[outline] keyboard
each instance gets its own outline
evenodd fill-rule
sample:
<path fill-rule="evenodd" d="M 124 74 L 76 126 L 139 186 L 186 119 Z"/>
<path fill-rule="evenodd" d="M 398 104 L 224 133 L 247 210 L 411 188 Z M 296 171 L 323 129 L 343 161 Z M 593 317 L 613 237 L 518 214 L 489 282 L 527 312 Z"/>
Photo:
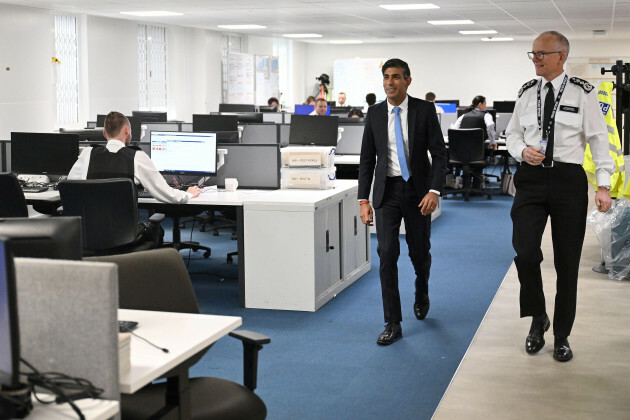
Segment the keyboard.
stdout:
<path fill-rule="evenodd" d="M 119 328 L 119 332 L 130 332 L 134 330 L 138 327 L 138 322 L 132 321 L 118 321 Z"/>
<path fill-rule="evenodd" d="M 48 191 L 49 187 L 45 186 L 25 186 L 21 188 L 24 193 L 36 193 Z"/>
<path fill-rule="evenodd" d="M 137 198 L 153 198 L 149 191 L 145 190 L 138 190 L 137 193 Z"/>

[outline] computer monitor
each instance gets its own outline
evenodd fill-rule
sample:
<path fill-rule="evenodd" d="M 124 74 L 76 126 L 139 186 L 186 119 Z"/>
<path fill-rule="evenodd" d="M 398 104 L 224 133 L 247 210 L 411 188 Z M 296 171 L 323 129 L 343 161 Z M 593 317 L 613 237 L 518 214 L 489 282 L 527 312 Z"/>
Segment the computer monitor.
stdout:
<path fill-rule="evenodd" d="M 132 142 L 140 142 L 142 137 L 142 122 L 143 122 L 140 117 L 127 116 L 128 119 L 130 123 L 130 125 L 132 132 Z"/>
<path fill-rule="evenodd" d="M 457 112 L 458 103 L 452 102 L 436 102 L 435 105 L 440 107 L 443 109 L 444 113 L 449 114 L 453 113 L 453 114 Z"/>
<path fill-rule="evenodd" d="M 229 131 L 238 131 L 238 115 L 217 115 L 197 114 L 193 114 L 193 132 L 206 132 Z"/>
<path fill-rule="evenodd" d="M 75 134 L 41 133 L 33 133 L 11 132 L 11 166 L 12 172 L 20 174 L 65 175 L 67 175 L 79 156 L 79 136 Z"/>
<path fill-rule="evenodd" d="M 365 118 L 363 117 L 339 117 L 339 123 L 342 124 L 364 124 L 365 122 Z"/>
<path fill-rule="evenodd" d="M 329 146 L 337 146 L 339 118 L 335 116 L 317 116 L 295 115 L 291 118 L 289 144 L 292 145 L 306 145 Z"/>
<path fill-rule="evenodd" d="M 220 103 L 219 106 L 219 112 L 240 112 L 238 113 L 247 112 L 256 112 L 256 106 L 252 104 L 234 104 Z"/>
<path fill-rule="evenodd" d="M 442 99 L 440 97 L 439 103 L 454 103 L 458 108 L 460 105 L 460 101 L 458 99 L 454 100 Z"/>
<path fill-rule="evenodd" d="M 98 127 L 104 127 L 105 120 L 107 115 L 101 114 L 97 114 L 96 125 Z"/>
<path fill-rule="evenodd" d="M 143 111 L 132 111 L 132 117 L 138 117 L 143 122 L 167 122 L 167 112 Z"/>
<path fill-rule="evenodd" d="M 352 107 L 346 106 L 342 107 L 330 106 L 329 109 L 331 114 L 335 115 L 340 114 L 345 116 L 346 115 L 347 115 L 351 108 Z"/>
<path fill-rule="evenodd" d="M 493 104 L 493 109 L 497 111 L 495 112 L 502 113 L 513 113 L 514 111 L 515 105 L 515 101 L 494 101 Z"/>
<path fill-rule="evenodd" d="M 0 237 L 0 386 L 11 388 L 16 388 L 19 384 L 19 363 L 20 358 L 19 325 L 18 317 L 15 273 L 13 265 L 13 258 L 10 252 L 10 245 L 7 237 Z"/>
<path fill-rule="evenodd" d="M 492 109 L 487 109 L 486 112 L 488 112 L 492 117 L 495 124 L 496 126 L 496 110 Z M 468 108 L 461 108 L 457 110 L 457 116 L 458 118 L 466 113 Z"/>
<path fill-rule="evenodd" d="M 271 105 L 260 105 L 258 108 L 259 112 L 277 112 L 277 108 L 275 106 Z"/>
<path fill-rule="evenodd" d="M 75 134 L 79 136 L 79 141 L 107 141 L 103 133 L 103 128 L 85 129 L 80 129 L 76 130 L 74 129 L 70 129 L 60 128 L 60 133 L 65 134 Z"/>
<path fill-rule="evenodd" d="M 48 258 L 57 259 L 82 260 L 82 232 L 81 217 L 75 217 L 65 216 L 63 217 L 37 218 L 0 218 L 0 235 L 10 239 L 12 254 L 17 257 Z"/>
<path fill-rule="evenodd" d="M 315 106 L 313 105 L 295 105 L 294 110 L 294 114 L 297 115 L 311 115 L 314 110 Z M 326 112 L 325 116 L 330 116 L 331 114 L 331 108 L 329 105 Z"/>
<path fill-rule="evenodd" d="M 217 170 L 217 133 L 177 132 L 167 132 L 151 131 L 151 159 L 157 168 L 162 174 L 175 175 L 191 175 L 206 176 L 216 174 Z"/>
<path fill-rule="evenodd" d="M 240 113 L 236 114 L 239 123 L 263 123 L 263 114 L 260 112 L 256 113 Z"/>

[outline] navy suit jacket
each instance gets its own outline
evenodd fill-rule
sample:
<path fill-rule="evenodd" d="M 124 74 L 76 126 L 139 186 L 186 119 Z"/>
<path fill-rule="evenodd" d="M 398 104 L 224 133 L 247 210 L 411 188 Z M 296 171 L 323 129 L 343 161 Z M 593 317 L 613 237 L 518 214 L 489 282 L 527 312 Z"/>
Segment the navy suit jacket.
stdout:
<path fill-rule="evenodd" d="M 434 103 L 408 96 L 408 114 L 409 168 L 417 194 L 419 204 L 422 199 L 431 189 L 442 192 L 447 169 L 447 154 Z M 370 107 L 366 118 L 360 158 L 358 196 L 361 200 L 369 197 L 372 181 L 374 177 L 373 208 L 380 208 L 385 189 L 388 160 L 388 102 L 384 101 Z M 431 163 L 426 151 L 431 153 Z"/>

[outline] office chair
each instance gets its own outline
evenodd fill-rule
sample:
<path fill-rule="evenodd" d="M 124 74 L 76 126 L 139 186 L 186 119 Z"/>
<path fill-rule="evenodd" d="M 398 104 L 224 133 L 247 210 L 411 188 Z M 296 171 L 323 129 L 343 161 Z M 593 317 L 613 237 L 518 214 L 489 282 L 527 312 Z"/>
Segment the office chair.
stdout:
<path fill-rule="evenodd" d="M 456 168 L 462 168 L 464 184 L 463 188 L 444 192 L 443 198 L 446 200 L 448 195 L 462 193 L 465 201 L 468 201 L 471 193 L 475 193 L 487 195 L 489 201 L 492 197 L 491 194 L 484 190 L 471 187 L 471 176 L 480 177 L 470 169 L 484 168 L 487 164 L 484 156 L 485 140 L 482 129 L 478 128 L 470 129 L 448 129 L 449 149 L 449 164 Z"/>
<path fill-rule="evenodd" d="M 204 250 L 203 258 L 208 258 L 211 254 L 211 248 L 203 245 L 196 241 L 181 241 L 181 228 L 186 224 L 180 221 L 181 217 L 189 216 L 196 216 L 200 210 L 192 210 L 184 208 L 178 209 L 170 208 L 164 212 L 166 216 L 172 219 L 173 223 L 172 234 L 172 242 L 164 242 L 164 246 L 173 248 L 177 250 L 186 249 L 191 249 L 195 252 L 199 250 Z M 193 217 L 193 221 L 197 217 Z"/>
<path fill-rule="evenodd" d="M 110 179 L 74 180 L 66 180 L 59 182 L 58 187 L 63 208 L 62 216 L 82 216 L 82 221 L 84 256 L 115 254 L 139 251 L 157 247 L 161 241 L 161 231 L 160 223 L 164 218 L 163 214 L 155 213 L 149 220 L 149 225 L 138 224 L 138 214 L 136 188 L 133 182 L 127 178 L 114 178 Z M 153 236 L 146 241 L 147 232 L 154 232 Z"/>
<path fill-rule="evenodd" d="M 172 249 L 163 248 L 129 254 L 88 258 L 92 261 L 111 262 L 118 264 L 119 290 L 119 308 L 158 311 L 192 313 L 200 313 L 193 287 L 184 262 L 178 252 Z M 191 407 L 192 419 L 244 419 L 253 420 L 266 418 L 266 407 L 263 401 L 253 392 L 256 388 L 258 351 L 271 340 L 267 336 L 250 331 L 238 330 L 228 334 L 244 342 L 244 386 L 224 379 L 209 377 L 190 378 Z M 148 418 L 165 405 L 165 397 L 167 390 L 177 378 L 169 378 L 167 373 L 167 382 L 150 384 L 131 395 L 122 395 L 121 408 L 122 418 L 131 420 Z M 192 366 L 209 350 L 205 349 L 183 363 L 185 368 Z"/>
<path fill-rule="evenodd" d="M 24 194 L 17 178 L 13 173 L 0 173 L 0 217 L 28 217 L 28 210 Z"/>

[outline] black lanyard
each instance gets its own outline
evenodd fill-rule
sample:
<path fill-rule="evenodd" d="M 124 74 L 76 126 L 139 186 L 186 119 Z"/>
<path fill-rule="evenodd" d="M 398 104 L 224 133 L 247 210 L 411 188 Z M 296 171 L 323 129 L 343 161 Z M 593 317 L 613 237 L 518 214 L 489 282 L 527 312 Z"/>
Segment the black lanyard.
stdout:
<path fill-rule="evenodd" d="M 553 125 L 555 121 L 555 115 L 562 95 L 565 89 L 569 77 L 565 74 L 564 78 L 559 91 L 556 97 L 553 109 L 547 126 L 545 129 L 543 138 L 547 139 Z M 537 92 L 537 116 L 538 120 L 539 130 L 542 130 L 541 111 L 541 100 L 542 78 L 538 85 Z"/>

